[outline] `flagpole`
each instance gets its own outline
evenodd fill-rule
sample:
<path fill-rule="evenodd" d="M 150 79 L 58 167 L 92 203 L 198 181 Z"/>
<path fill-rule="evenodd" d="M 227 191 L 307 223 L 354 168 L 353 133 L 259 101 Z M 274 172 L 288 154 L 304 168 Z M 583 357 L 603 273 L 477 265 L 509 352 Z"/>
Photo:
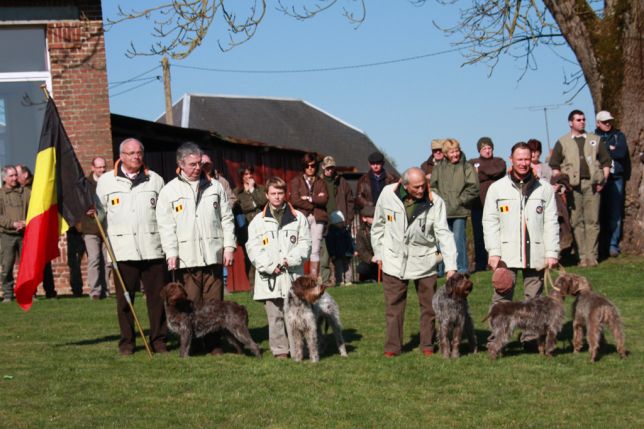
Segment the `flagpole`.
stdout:
<path fill-rule="evenodd" d="M 152 353 L 146 338 L 142 327 L 137 316 L 129 294 L 126 288 L 123 280 L 110 242 L 96 213 L 94 213 L 93 216 L 103 240 L 105 244 L 112 262 L 114 271 L 115 272 L 121 286 L 126 302 L 127 302 L 141 336 L 149 358 L 152 359 Z"/>

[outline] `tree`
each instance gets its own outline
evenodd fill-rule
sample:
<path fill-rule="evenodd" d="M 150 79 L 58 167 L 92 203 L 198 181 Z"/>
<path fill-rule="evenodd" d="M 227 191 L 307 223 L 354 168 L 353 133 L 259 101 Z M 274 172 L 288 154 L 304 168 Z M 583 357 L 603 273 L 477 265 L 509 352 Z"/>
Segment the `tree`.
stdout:
<path fill-rule="evenodd" d="M 579 72 L 572 74 L 568 83 L 577 92 L 587 85 L 593 100 L 595 111 L 608 110 L 617 118 L 619 127 L 627 135 L 632 163 L 632 176 L 627 185 L 623 249 L 631 253 L 641 253 L 644 234 L 644 181 L 640 152 L 644 152 L 644 16 L 642 0 L 475 0 L 436 0 L 446 5 L 467 4 L 461 11 L 459 22 L 452 27 L 442 28 L 446 33 L 459 39 L 454 43 L 462 48 L 467 63 L 486 62 L 492 71 L 501 56 L 508 55 L 524 62 L 524 72 L 537 68 L 536 49 L 540 45 L 569 45 L 579 66 Z M 201 44 L 211 26 L 220 20 L 228 35 L 228 42 L 219 46 L 224 51 L 252 38 L 267 11 L 267 0 L 250 0 L 246 2 L 219 0 L 171 0 L 148 10 L 126 12 L 122 10 L 118 19 L 110 21 L 110 25 L 121 21 L 145 17 L 154 20 L 154 35 L 160 39 L 148 52 L 137 51 L 133 44 L 129 55 L 170 55 L 176 59 L 185 58 Z M 309 19 L 342 3 L 344 16 L 357 26 L 365 19 L 366 7 L 364 0 L 311 0 L 311 7 L 287 5 L 281 0 L 277 0 L 276 7 L 278 11 L 298 19 Z M 427 0 L 408 0 L 416 5 L 424 4 Z M 236 10 L 243 10 L 242 15 L 237 15 Z"/>

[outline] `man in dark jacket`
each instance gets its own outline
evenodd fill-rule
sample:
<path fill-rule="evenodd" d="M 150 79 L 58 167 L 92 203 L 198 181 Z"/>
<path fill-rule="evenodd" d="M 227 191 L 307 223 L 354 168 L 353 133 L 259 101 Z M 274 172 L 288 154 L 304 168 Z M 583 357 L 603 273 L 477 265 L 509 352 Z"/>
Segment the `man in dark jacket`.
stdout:
<path fill-rule="evenodd" d="M 323 160 L 321 165 L 322 171 L 322 180 L 326 187 L 328 195 L 328 200 L 326 206 L 326 211 L 328 215 L 337 210 L 341 213 L 345 222 L 346 228 L 350 228 L 354 215 L 354 200 L 353 193 L 348 183 L 344 178 L 337 174 L 336 163 L 332 156 L 326 156 Z M 328 281 L 331 277 L 329 252 L 324 251 L 320 259 L 321 272 L 323 281 Z M 345 283 L 350 283 L 351 280 L 345 279 Z"/>
<path fill-rule="evenodd" d="M 355 203 L 357 211 L 365 207 L 375 205 L 382 189 L 387 185 L 396 182 L 397 178 L 385 170 L 384 165 L 384 155 L 379 152 L 375 152 L 369 155 L 368 160 L 370 167 L 370 171 L 362 176 L 357 183 L 357 194 Z"/>
<path fill-rule="evenodd" d="M 615 257 L 620 254 L 619 243 L 621 236 L 621 230 L 623 215 L 625 194 L 624 190 L 625 182 L 630 179 L 630 169 L 631 165 L 626 138 L 622 132 L 614 127 L 614 119 L 609 111 L 600 111 L 596 116 L 596 128 L 595 132 L 603 141 L 612 159 L 609 175 L 601 195 L 600 217 L 601 221 L 600 227 L 602 238 L 602 248 L 600 252 L 604 254 L 607 249 L 610 256 Z"/>
<path fill-rule="evenodd" d="M 479 181 L 479 198 L 472 203 L 471 212 L 471 217 L 473 229 L 474 246 L 475 254 L 475 271 L 485 271 L 487 266 L 488 257 L 484 242 L 482 222 L 483 207 L 487 192 L 492 183 L 502 178 L 506 175 L 506 162 L 501 158 L 493 157 L 494 144 L 490 137 L 481 137 L 477 143 L 477 147 L 480 157 L 469 161 L 477 172 Z"/>
<path fill-rule="evenodd" d="M 108 259 L 107 255 L 107 251 L 98 227 L 94 218 L 86 215 L 81 220 L 80 232 L 82 233 L 83 239 L 87 253 L 87 278 L 90 291 L 89 295 L 92 300 L 97 300 L 105 298 L 109 295 L 109 280 L 111 269 L 111 264 Z M 93 195 L 96 193 L 96 187 L 98 179 L 106 172 L 106 160 L 101 157 L 95 157 L 92 161 L 91 172 L 87 177 L 88 184 Z"/>

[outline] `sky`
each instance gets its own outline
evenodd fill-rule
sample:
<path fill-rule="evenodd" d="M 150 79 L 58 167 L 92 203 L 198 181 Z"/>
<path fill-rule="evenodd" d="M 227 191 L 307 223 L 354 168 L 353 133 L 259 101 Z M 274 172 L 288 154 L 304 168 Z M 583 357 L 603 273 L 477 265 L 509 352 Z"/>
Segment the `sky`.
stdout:
<path fill-rule="evenodd" d="M 463 66 L 465 59 L 459 52 L 436 54 L 454 48 L 455 38 L 447 37 L 433 25 L 434 21 L 446 26 L 456 23 L 458 8 L 429 1 L 420 8 L 405 0 L 367 2 L 367 18 L 357 29 L 343 17 L 341 7 L 335 7 L 309 20 L 298 21 L 270 7 L 254 38 L 226 52 L 219 50 L 218 42 L 226 43 L 227 34 L 216 20 L 204 43 L 185 60 L 170 60 L 173 103 L 186 93 L 267 97 L 301 99 L 361 130 L 394 161 L 399 171 L 419 165 L 429 156 L 431 139 L 456 137 L 468 158 L 477 157 L 476 142 L 482 136 L 490 136 L 495 144 L 495 155 L 508 159 L 512 144 L 532 138 L 540 139 L 546 151 L 548 139 L 553 147 L 557 138 L 568 131 L 567 116 L 572 109 L 583 110 L 593 125 L 594 110 L 589 92 L 585 87 L 568 106 L 564 78 L 577 70 L 576 66 L 561 59 L 575 59 L 567 47 L 554 51 L 542 46 L 537 53 L 538 69 L 521 76 L 521 64 L 508 57 L 502 59 L 491 74 L 486 64 Z M 131 42 L 144 52 L 152 42 L 152 22 L 144 20 L 115 25 L 108 30 L 105 37 L 111 112 L 155 121 L 165 110 L 160 58 L 155 56 L 125 57 Z M 426 57 L 391 64 L 332 71 L 289 73 L 250 73 L 205 71 L 196 68 L 254 71 L 272 71 L 305 70 L 369 64 L 418 56 Z M 103 0 L 103 18 L 116 18 L 116 5 L 135 4 L 139 7 L 161 2 L 149 0 L 130 2 L 122 0 Z M 543 106 L 547 108 L 549 134 L 546 129 Z M 356 2 L 340 0 L 340 4 L 350 6 Z"/>

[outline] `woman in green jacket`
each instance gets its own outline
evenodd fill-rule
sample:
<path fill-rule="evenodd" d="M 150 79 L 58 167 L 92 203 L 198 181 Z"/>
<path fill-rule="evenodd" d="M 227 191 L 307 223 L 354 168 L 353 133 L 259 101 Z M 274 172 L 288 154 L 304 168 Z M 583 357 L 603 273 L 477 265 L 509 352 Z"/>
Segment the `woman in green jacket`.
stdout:
<path fill-rule="evenodd" d="M 453 233 L 457 249 L 457 271 L 463 273 L 468 273 L 468 265 L 466 231 L 466 224 L 467 218 L 470 214 L 470 206 L 479 197 L 479 184 L 477 174 L 472 165 L 466 162 L 460 148 L 460 143 L 456 139 L 450 138 L 443 142 L 444 161 L 435 165 L 432 172 L 430 183 L 431 187 L 446 203 L 448 226 Z"/>

